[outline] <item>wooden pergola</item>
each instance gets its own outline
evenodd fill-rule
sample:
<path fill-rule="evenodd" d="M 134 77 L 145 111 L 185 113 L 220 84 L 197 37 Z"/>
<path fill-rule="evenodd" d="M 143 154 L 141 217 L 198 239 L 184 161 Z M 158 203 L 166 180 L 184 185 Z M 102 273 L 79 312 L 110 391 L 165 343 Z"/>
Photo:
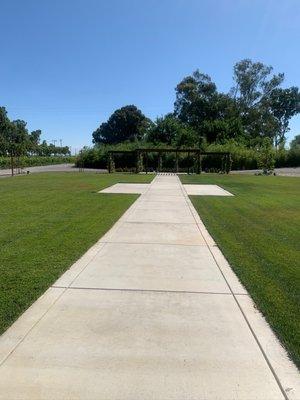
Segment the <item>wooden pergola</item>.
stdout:
<path fill-rule="evenodd" d="M 181 149 L 183 148 L 138 148 L 134 150 L 110 150 L 108 153 L 108 170 L 110 174 L 115 171 L 114 155 L 119 154 L 132 154 L 135 160 L 135 169 L 136 173 L 143 172 L 143 156 L 146 160 L 145 165 L 145 172 L 148 173 L 148 168 L 147 157 L 149 153 L 158 153 L 158 160 L 157 171 L 160 172 L 162 171 L 162 154 L 167 153 L 175 153 L 175 161 L 174 172 L 179 172 L 178 163 L 179 157 L 177 156 L 181 153 L 186 153 L 189 159 L 191 154 L 195 156 L 197 160 L 196 165 L 196 173 L 199 174 L 202 172 L 202 156 L 220 156 L 222 161 L 222 165 L 221 170 L 225 173 L 229 173 L 231 169 L 231 152 L 204 152 L 199 149 L 191 148 Z M 188 165 L 187 172 L 190 173 L 190 169 Z"/>

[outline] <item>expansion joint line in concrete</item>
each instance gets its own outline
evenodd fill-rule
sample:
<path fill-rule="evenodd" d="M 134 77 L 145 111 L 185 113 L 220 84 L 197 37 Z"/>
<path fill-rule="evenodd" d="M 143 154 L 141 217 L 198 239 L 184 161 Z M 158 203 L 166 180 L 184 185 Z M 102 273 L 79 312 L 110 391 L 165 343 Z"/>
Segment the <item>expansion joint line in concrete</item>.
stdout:
<path fill-rule="evenodd" d="M 131 242 L 118 241 L 111 241 L 107 240 L 109 241 L 101 241 L 100 243 L 114 244 L 131 245 L 154 245 L 173 246 L 192 247 L 200 247 L 207 246 L 207 244 L 193 244 L 175 243 L 171 243 L 151 242 L 136 242 L 130 241 Z M 210 247 L 216 247 L 216 245 L 210 245 Z"/>
<path fill-rule="evenodd" d="M 232 296 L 232 292 L 219 292 L 201 291 L 197 291 L 175 290 L 154 289 L 122 288 L 117 288 L 93 287 L 67 286 L 53 285 L 52 288 L 62 289 L 81 290 L 107 291 L 133 292 L 150 292 L 157 293 L 155 292 L 162 293 L 174 293 L 193 294 L 216 295 L 221 295 Z M 238 295 L 248 296 L 248 294 L 244 293 L 235 293 Z"/>
<path fill-rule="evenodd" d="M 203 236 L 199 226 L 194 215 L 191 208 L 191 204 L 189 202 L 187 193 L 183 185 L 181 183 L 181 189 L 184 197 L 191 213 L 194 219 L 199 231 L 203 238 L 212 256 L 215 261 L 217 266 L 225 281 L 245 321 L 261 352 L 280 390 L 285 399 L 285 400 L 289 400 L 289 399 L 276 373 L 265 352 L 260 342 L 251 325 L 240 304 L 228 281 L 219 264 L 216 258 L 210 248 L 205 237 Z M 180 181 L 179 177 L 176 178 Z"/>

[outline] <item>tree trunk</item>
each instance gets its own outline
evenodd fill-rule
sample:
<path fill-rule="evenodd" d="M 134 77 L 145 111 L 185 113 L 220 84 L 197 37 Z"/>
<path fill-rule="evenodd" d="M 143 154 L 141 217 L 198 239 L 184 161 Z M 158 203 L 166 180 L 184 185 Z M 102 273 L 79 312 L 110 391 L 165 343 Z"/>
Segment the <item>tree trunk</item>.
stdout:
<path fill-rule="evenodd" d="M 13 156 L 11 153 L 10 157 L 11 165 L 11 176 L 14 176 L 14 163 L 13 160 L 14 162 Z"/>

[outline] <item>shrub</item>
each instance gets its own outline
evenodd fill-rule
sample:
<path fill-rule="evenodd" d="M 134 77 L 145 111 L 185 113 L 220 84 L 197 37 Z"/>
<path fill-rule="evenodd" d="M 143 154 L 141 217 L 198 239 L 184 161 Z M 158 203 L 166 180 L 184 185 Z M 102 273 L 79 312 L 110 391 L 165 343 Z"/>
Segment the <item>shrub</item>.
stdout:
<path fill-rule="evenodd" d="M 259 148 L 258 155 L 258 166 L 261 170 L 262 169 L 264 174 L 269 174 L 269 172 L 274 170 L 275 162 L 275 151 L 269 138 L 265 138 L 263 142 L 261 147 Z"/>
<path fill-rule="evenodd" d="M 57 156 L 25 156 L 14 160 L 14 166 L 17 167 L 24 168 L 34 166 L 39 166 L 55 164 L 68 163 L 74 163 L 75 161 L 75 157 L 69 156 L 65 157 Z M 2 157 L 4 156 L 0 157 L 0 169 L 9 169 L 11 166 L 10 162 L 11 162 L 9 157 Z"/>
<path fill-rule="evenodd" d="M 256 169 L 262 167 L 264 147 L 263 142 L 255 147 L 249 148 L 242 144 L 231 140 L 223 144 L 214 144 L 206 145 L 204 151 L 215 152 L 230 152 L 232 160 L 232 170 L 247 170 Z M 84 148 L 76 161 L 77 165 L 82 164 L 87 168 L 97 168 L 106 169 L 108 164 L 108 150 L 134 150 L 138 147 L 143 148 L 168 148 L 172 147 L 164 144 L 154 145 L 151 143 L 123 143 L 116 145 L 106 145 L 96 146 L 92 148 Z M 283 148 L 276 151 L 271 146 L 269 150 L 271 159 L 265 161 L 271 166 L 275 164 L 276 167 L 293 167 L 300 166 L 300 149 L 298 148 L 287 150 Z M 136 167 L 136 161 L 134 152 L 126 154 L 114 155 L 115 167 L 117 171 L 134 172 Z M 222 169 L 222 158 L 219 156 L 202 156 L 202 167 L 203 171 L 217 172 Z M 191 154 L 189 158 L 186 152 L 179 155 L 178 163 L 179 171 L 185 171 L 189 168 L 191 173 L 196 171 L 196 158 Z M 176 162 L 175 153 L 163 153 L 162 158 L 163 170 L 168 171 L 174 171 Z M 143 161 L 144 169 L 147 163 L 147 171 L 156 171 L 158 167 L 158 154 L 154 152 L 148 154 Z"/>

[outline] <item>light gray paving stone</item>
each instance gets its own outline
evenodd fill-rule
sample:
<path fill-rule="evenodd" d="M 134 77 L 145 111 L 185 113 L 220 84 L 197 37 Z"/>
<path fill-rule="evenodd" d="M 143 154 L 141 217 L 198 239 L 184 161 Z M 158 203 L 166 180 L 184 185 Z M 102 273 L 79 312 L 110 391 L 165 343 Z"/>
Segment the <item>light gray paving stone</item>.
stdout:
<path fill-rule="evenodd" d="M 231 289 L 234 294 L 247 294 L 247 292 L 243 285 L 240 282 L 228 263 L 228 262 L 220 250 L 217 246 L 212 246 L 211 245 L 210 250 L 215 259 L 215 260 L 223 274 Z"/>
<path fill-rule="evenodd" d="M 230 293 L 229 289 L 208 247 L 204 246 L 185 246 L 175 245 L 171 246 L 158 244 L 121 244 L 107 243 L 104 248 L 100 251 L 72 284 L 72 287 L 102 288 L 148 290 L 189 291 L 219 293 Z"/>
<path fill-rule="evenodd" d="M 30 331 L 35 326 L 62 294 L 65 290 L 61 288 L 49 288 L 42 296 L 21 315 L 18 319 L 4 334 L 0 336 L 0 378 L 3 369 L 1 365 L 6 359 L 23 340 Z M 1 384 L 0 386 L 0 399 L 1 397 Z"/>
<path fill-rule="evenodd" d="M 233 196 L 231 193 L 222 188 L 217 185 L 191 184 L 185 184 L 187 185 L 183 185 L 183 186 L 186 191 L 188 195 L 196 195 L 215 196 Z"/>
<path fill-rule="evenodd" d="M 181 195 L 179 194 L 175 196 L 163 195 L 155 194 L 148 192 L 148 193 L 144 195 L 142 200 L 145 201 L 155 201 L 171 203 L 174 202 L 178 203 L 185 204 L 186 202 L 185 198 Z"/>
<path fill-rule="evenodd" d="M 172 209 L 168 208 L 164 209 L 135 209 L 126 219 L 127 222 L 155 222 L 178 223 L 195 223 L 193 216 L 190 211 L 188 207 L 183 206 L 179 209 Z"/>
<path fill-rule="evenodd" d="M 86 290 L 68 289 L 20 345 L 8 359 L 0 375 L 0 400 L 78 399 L 99 400 L 142 399 L 170 400 L 195 399 L 283 400 L 282 395 L 243 318 L 231 296 L 221 295 Z"/>
<path fill-rule="evenodd" d="M 66 287 L 70 285 L 72 282 L 93 259 L 105 244 L 100 242 L 99 244 L 98 242 L 93 246 L 78 260 L 54 283 L 54 286 L 62 286 Z"/>
<path fill-rule="evenodd" d="M 118 193 L 123 194 L 121 193 L 127 194 L 125 193 L 132 194 L 140 194 L 144 193 L 149 189 L 150 185 L 151 184 L 142 184 L 122 183 L 118 183 L 114 185 L 104 189 L 98 192 L 99 193 Z"/>
<path fill-rule="evenodd" d="M 180 183 L 176 182 L 159 182 L 155 181 L 155 186 L 154 184 L 153 188 L 160 189 L 165 189 L 169 190 L 172 189 L 176 189 L 181 190 L 181 186 Z"/>
<path fill-rule="evenodd" d="M 154 201 L 149 201 L 142 199 L 141 200 L 138 204 L 137 203 L 136 209 L 153 210 L 182 210 L 182 208 L 184 204 L 184 202 L 174 202 Z"/>
<path fill-rule="evenodd" d="M 100 242 L 138 243 L 147 243 L 170 244 L 195 245 L 206 245 L 203 237 L 199 235 L 199 230 L 196 224 L 156 223 L 145 222 L 141 223 L 137 222 L 125 222 L 109 235 L 104 236 Z"/>

